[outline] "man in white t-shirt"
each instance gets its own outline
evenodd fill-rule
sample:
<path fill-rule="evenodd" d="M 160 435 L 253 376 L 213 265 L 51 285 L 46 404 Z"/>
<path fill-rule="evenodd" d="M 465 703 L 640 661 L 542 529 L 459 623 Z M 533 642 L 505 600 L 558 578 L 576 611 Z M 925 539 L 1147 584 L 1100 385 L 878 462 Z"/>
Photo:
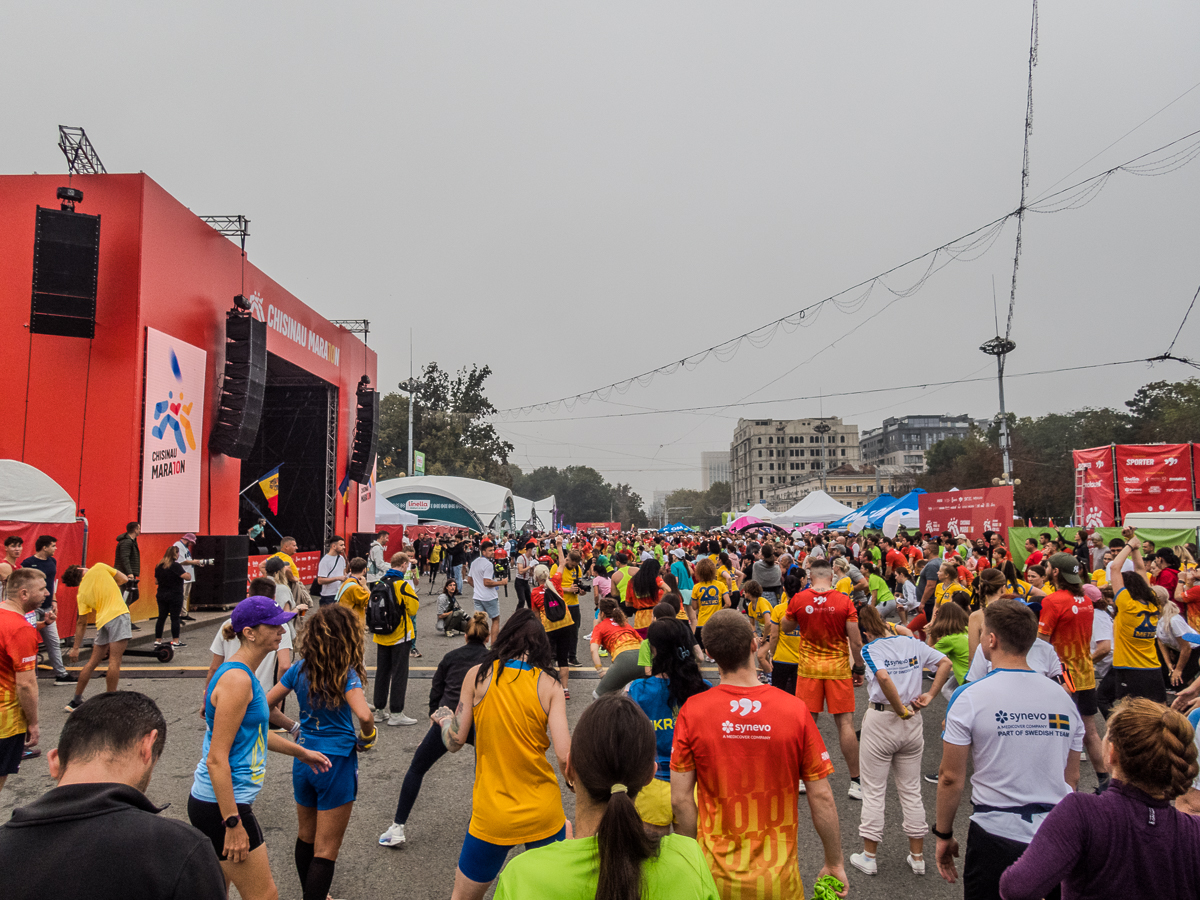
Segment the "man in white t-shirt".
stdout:
<path fill-rule="evenodd" d="M 485 612 L 491 620 L 490 643 L 494 645 L 499 632 L 500 622 L 499 604 L 497 587 L 508 584 L 508 579 L 494 579 L 494 546 L 491 541 L 484 540 L 480 545 L 480 556 L 471 563 L 466 581 L 472 588 L 472 596 L 475 610 Z"/>
<path fill-rule="evenodd" d="M 336 602 L 338 589 L 343 581 L 347 579 L 344 539 L 339 536 L 333 536 L 328 543 L 326 554 L 318 561 L 317 580 L 319 585 L 320 595 L 319 603 L 323 606 Z"/>
<path fill-rule="evenodd" d="M 986 606 L 980 645 L 993 668 L 987 677 L 960 687 L 954 694 L 946 712 L 934 834 L 937 839 L 937 866 L 944 879 L 954 884 L 958 876 L 954 860 L 959 848 L 952 831 L 967 776 L 968 756 L 973 762 L 971 798 L 974 808 L 969 828 L 963 874 L 965 900 L 999 900 L 1000 874 L 1022 854 L 1050 810 L 1077 785 L 1084 732 L 1083 720 L 1066 692 L 1030 668 L 1025 657 L 1037 638 L 1038 619 L 1026 605 L 1014 599 L 999 599 Z"/>

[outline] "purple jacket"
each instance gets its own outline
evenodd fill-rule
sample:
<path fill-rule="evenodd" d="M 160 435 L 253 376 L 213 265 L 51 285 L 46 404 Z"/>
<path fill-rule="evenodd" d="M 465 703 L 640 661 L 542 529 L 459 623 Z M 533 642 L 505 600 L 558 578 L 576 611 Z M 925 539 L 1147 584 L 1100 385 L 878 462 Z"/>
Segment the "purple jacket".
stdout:
<path fill-rule="evenodd" d="M 1039 900 L 1061 882 L 1063 900 L 1109 900 L 1116 897 L 1144 897 L 1165 900 L 1200 897 L 1200 817 L 1178 812 L 1168 801 L 1155 799 L 1141 791 L 1114 779 L 1103 794 L 1072 793 L 1059 802 L 1044 820 L 1025 852 L 1002 876 L 999 889 L 1004 900 Z"/>

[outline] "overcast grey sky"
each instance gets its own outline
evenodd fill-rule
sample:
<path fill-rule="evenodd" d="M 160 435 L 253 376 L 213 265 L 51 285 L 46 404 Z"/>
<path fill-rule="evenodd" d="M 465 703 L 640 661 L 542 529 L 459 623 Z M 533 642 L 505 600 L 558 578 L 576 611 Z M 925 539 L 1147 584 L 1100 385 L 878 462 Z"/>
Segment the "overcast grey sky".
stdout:
<path fill-rule="evenodd" d="M 853 285 L 1017 207 L 1029 38 L 1029 3 L 431 3 L 322 5 L 206 2 L 12 5 L 0 30 L 0 172 L 66 171 L 55 142 L 57 124 L 84 125 L 111 172 L 143 170 L 195 211 L 251 217 L 250 260 L 329 318 L 370 318 L 385 389 L 408 374 L 408 328 L 414 328 L 416 364 L 490 364 L 492 402 L 503 409 L 588 390 L 687 355 Z M 867 429 L 891 414 L 996 413 L 995 382 L 691 413 L 596 419 L 588 416 L 814 395 L 988 375 L 995 365 L 976 348 L 994 334 L 992 278 L 1005 315 L 1015 230 L 1011 221 L 985 256 L 946 267 L 906 300 L 876 288 L 855 314 L 828 308 L 811 325 L 612 398 L 501 422 L 520 466 L 587 464 L 642 491 L 699 486 L 699 452 L 727 448 L 736 418 L 838 415 Z M 1117 174 L 1086 208 L 1027 219 L 1009 369 L 1016 373 L 1162 353 L 1199 281 L 1200 163 L 1156 179 Z M 1089 1 L 1042 4 L 1031 157 L 1031 197 L 1037 195 L 1200 81 L 1200 3 L 1118 3 Z M 1147 380 L 1184 378 L 1195 371 L 1170 363 L 1009 380 L 1008 407 L 1020 416 L 1122 402 Z M 1064 180 L 1062 187 L 1200 128 L 1200 87 Z M 1195 353 L 1200 315 L 1193 316 L 1176 350 Z M 925 266 L 900 271 L 887 284 L 902 290 L 918 280 Z M 832 351 L 798 365 L 855 327 Z"/>

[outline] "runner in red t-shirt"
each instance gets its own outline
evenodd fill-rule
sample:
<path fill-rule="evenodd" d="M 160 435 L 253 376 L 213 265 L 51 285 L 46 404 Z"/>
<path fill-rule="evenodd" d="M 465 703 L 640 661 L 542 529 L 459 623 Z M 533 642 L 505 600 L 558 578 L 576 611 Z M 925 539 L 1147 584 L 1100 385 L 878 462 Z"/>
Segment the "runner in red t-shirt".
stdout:
<path fill-rule="evenodd" d="M 825 708 L 833 715 L 838 729 L 840 748 L 851 777 L 849 796 L 854 799 L 862 799 L 859 785 L 858 742 L 854 729 L 855 687 L 863 683 L 865 667 L 861 654 L 862 641 L 857 612 L 850 598 L 832 588 L 833 571 L 829 561 L 814 560 L 809 570 L 813 588 L 794 595 L 780 624 L 781 633 L 798 629 L 801 633 L 796 694 L 808 707 L 814 718 Z"/>
<path fill-rule="evenodd" d="M 671 793 L 677 833 L 698 839 L 722 898 L 802 898 L 806 895 L 798 867 L 798 782 L 804 780 L 812 822 L 823 844 L 825 863 L 817 877 L 830 873 L 846 884 L 836 806 L 827 776 L 834 770 L 818 730 L 802 701 L 768 685 L 759 685 L 754 664 L 755 635 L 747 617 L 728 609 L 716 611 L 705 626 L 706 646 L 720 669 L 721 684 L 688 699 L 675 720 L 671 770 Z"/>
<path fill-rule="evenodd" d="M 1071 554 L 1059 553 L 1049 557 L 1048 579 L 1057 589 L 1041 600 L 1039 635 L 1054 646 L 1070 684 L 1073 699 L 1085 726 L 1084 745 L 1090 761 L 1097 770 L 1101 788 L 1106 785 L 1108 773 L 1102 770 L 1104 757 L 1096 717 L 1099 711 L 1094 666 L 1091 655 L 1091 644 L 1094 610 L 1092 603 L 1083 593 L 1083 573 L 1078 559 Z"/>
<path fill-rule="evenodd" d="M 43 574 L 36 569 L 20 569 L 10 575 L 6 585 L 6 598 L 0 605 L 0 790 L 9 775 L 17 773 L 25 748 L 37 745 L 39 738 L 36 669 L 38 638 L 36 630 L 24 617 L 37 608 L 49 595 Z"/>

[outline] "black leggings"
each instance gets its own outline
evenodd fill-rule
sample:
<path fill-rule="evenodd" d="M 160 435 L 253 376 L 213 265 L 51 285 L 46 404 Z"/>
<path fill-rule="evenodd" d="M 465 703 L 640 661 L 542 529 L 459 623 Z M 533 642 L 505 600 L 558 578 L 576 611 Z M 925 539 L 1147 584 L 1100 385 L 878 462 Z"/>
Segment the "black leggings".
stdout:
<path fill-rule="evenodd" d="M 443 743 L 441 729 L 435 725 L 430 727 L 421 743 L 414 753 L 402 785 L 394 820 L 398 824 L 404 825 L 414 805 L 422 785 L 424 776 L 437 761 L 448 752 Z M 467 737 L 467 743 L 475 746 L 475 731 L 473 725 Z"/>
<path fill-rule="evenodd" d="M 578 637 L 581 618 L 580 606 L 578 604 L 568 606 L 569 612 L 573 620 L 572 626 L 568 627 L 565 631 L 569 632 L 568 642 L 569 648 L 569 658 L 570 662 L 577 662 L 577 657 Z"/>
<path fill-rule="evenodd" d="M 171 621 L 171 633 L 173 641 L 180 637 L 183 596 L 180 592 L 179 594 L 167 598 L 157 597 L 158 609 L 158 616 L 155 627 L 155 639 L 161 639 L 163 635 L 165 622 L 169 614 Z"/>
<path fill-rule="evenodd" d="M 402 713 L 404 709 L 409 669 L 410 654 L 413 643 L 409 641 L 403 641 L 392 645 L 377 644 L 377 665 L 374 692 L 374 704 L 377 710 L 383 710 L 386 703 L 389 713 Z"/>

